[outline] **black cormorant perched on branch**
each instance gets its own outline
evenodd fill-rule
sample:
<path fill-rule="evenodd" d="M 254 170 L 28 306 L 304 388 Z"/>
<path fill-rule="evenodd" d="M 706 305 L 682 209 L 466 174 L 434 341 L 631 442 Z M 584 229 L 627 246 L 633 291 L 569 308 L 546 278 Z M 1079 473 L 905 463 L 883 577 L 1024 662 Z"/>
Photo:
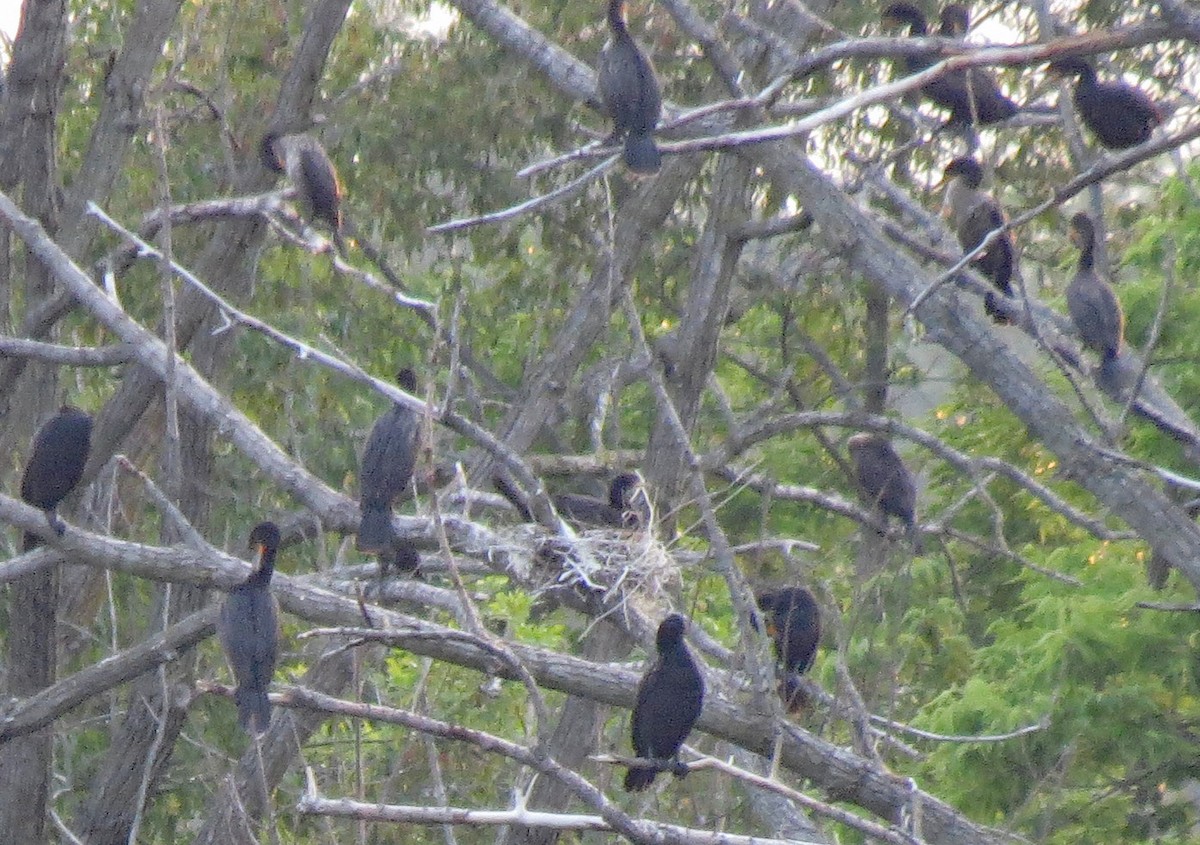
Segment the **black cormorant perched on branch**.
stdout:
<path fill-rule="evenodd" d="M 780 692 L 789 713 L 802 709 L 806 701 L 797 676 L 804 674 L 812 665 L 820 637 L 820 611 L 812 593 L 803 586 L 759 593 L 756 597 L 757 606 L 766 614 L 766 631 L 772 639 L 776 657 L 782 668 L 784 676 L 780 686 Z"/>
<path fill-rule="evenodd" d="M 1100 379 L 1103 384 L 1115 385 L 1115 364 L 1122 343 L 1124 319 L 1120 303 L 1111 287 L 1095 273 L 1094 265 L 1095 227 L 1088 214 L 1079 212 L 1071 220 L 1071 240 L 1080 250 L 1078 269 L 1066 291 L 1068 311 L 1085 347 L 1100 354 Z"/>
<path fill-rule="evenodd" d="M 988 125 L 1010 118 L 1019 111 L 1019 107 L 1001 92 L 993 76 L 981 68 L 948 72 L 923 86 L 920 91 L 935 105 L 950 111 L 949 124 L 969 126 L 975 123 Z M 912 4 L 902 2 L 889 5 L 883 13 L 884 19 L 908 25 L 911 37 L 927 37 L 928 25 L 924 14 Z M 965 8 L 960 6 L 955 9 L 949 7 L 943 12 L 941 35 L 962 37 L 970 20 Z M 939 59 L 934 55 L 904 57 L 903 65 L 910 74 L 929 68 Z"/>
<path fill-rule="evenodd" d="M 49 525 L 57 534 L 62 535 L 65 529 L 57 514 L 57 505 L 78 485 L 89 455 L 92 418 L 86 412 L 69 405 L 63 405 L 55 415 L 45 422 L 35 435 L 21 483 L 21 499 L 27 503 L 44 511 Z M 23 548 L 27 552 L 40 545 L 41 541 L 34 533 L 24 533 Z"/>
<path fill-rule="evenodd" d="M 647 174 L 656 172 L 661 167 L 661 155 L 652 137 L 661 113 L 661 96 L 659 84 L 653 65 L 643 50 L 628 32 L 625 17 L 625 0 L 608 0 L 607 21 L 612 35 L 598 57 L 598 85 L 600 97 L 614 123 L 614 131 L 606 143 L 616 143 L 624 137 L 624 162 L 632 172 Z"/>
<path fill-rule="evenodd" d="M 631 717 L 632 744 L 636 756 L 666 763 L 674 759 L 674 771 L 679 777 L 687 771 L 676 756 L 702 710 L 704 691 L 703 678 L 684 640 L 685 619 L 677 614 L 670 614 L 659 626 L 656 636 L 657 660 L 639 683 L 636 701 Z M 660 769 L 654 768 L 629 768 L 624 780 L 626 791 L 642 791 L 652 783 Z"/>
<path fill-rule="evenodd" d="M 863 501 L 886 518 L 894 515 L 905 525 L 915 554 L 920 554 L 922 550 L 920 537 L 915 518 L 916 488 L 910 472 L 887 439 L 877 433 L 861 432 L 849 437 L 848 446 L 855 465 L 856 482 Z"/>
<path fill-rule="evenodd" d="M 1083 57 L 1069 57 L 1056 60 L 1049 65 L 1049 72 L 1065 77 L 1076 76 L 1077 80 L 1073 93 L 1073 101 L 1083 122 L 1107 149 L 1125 149 L 1148 141 L 1155 127 L 1163 123 L 1163 116 L 1157 105 L 1142 91 L 1123 82 L 1100 82 L 1092 65 Z"/>
<path fill-rule="evenodd" d="M 975 250 L 989 234 L 1005 224 L 1006 218 L 998 202 L 981 189 L 983 170 L 977 161 L 970 157 L 959 157 L 950 162 L 943 172 L 947 183 L 944 205 L 944 211 L 953 223 L 959 241 L 965 253 Z M 1013 294 L 1011 282 L 1016 263 L 1014 242 L 1010 231 L 1005 231 L 992 240 L 991 244 L 971 264 L 1007 298 Z M 1009 322 L 1004 309 L 999 306 L 994 293 L 989 292 L 985 298 L 985 311 L 998 323 Z"/>
<path fill-rule="evenodd" d="M 411 481 L 419 444 L 420 420 L 417 412 L 399 404 L 395 405 L 378 418 L 370 433 L 362 456 L 360 476 L 360 510 L 362 515 L 357 535 L 357 547 L 360 551 L 377 554 L 393 553 L 397 540 L 391 522 L 393 502 Z M 397 384 L 408 393 L 415 393 L 417 386 L 415 372 L 405 367 L 397 373 Z"/>
<path fill-rule="evenodd" d="M 621 528 L 641 529 L 648 526 L 651 517 L 648 499 L 641 474 L 635 471 L 620 473 L 610 482 L 608 500 L 577 494 L 557 494 L 550 498 L 559 516 L 578 527 Z M 493 477 L 494 487 L 514 506 L 524 521 L 533 521 L 532 515 L 522 493 L 500 472 Z"/>
<path fill-rule="evenodd" d="M 281 532 L 273 522 L 264 522 L 254 526 L 248 544 L 259 553 L 255 568 L 246 581 L 231 590 L 222 607 L 218 627 L 220 640 L 233 671 L 236 683 L 235 698 L 240 726 L 246 731 L 260 734 L 266 731 L 270 720 L 271 707 L 267 692 L 277 661 L 279 627 L 277 603 L 269 588 Z"/>
<path fill-rule="evenodd" d="M 342 213 L 341 209 L 342 189 L 334 166 L 321 144 L 314 138 L 305 134 L 286 135 L 274 130 L 263 136 L 260 149 L 260 160 L 272 172 L 286 175 L 298 198 L 305 219 L 322 221 L 331 229 L 336 246 L 341 250 Z"/>
<path fill-rule="evenodd" d="M 957 3 L 950 3 L 942 9 L 939 19 L 940 24 L 939 33 L 942 37 L 961 38 L 965 37 L 969 30 L 970 22 L 969 10 L 965 5 Z"/>

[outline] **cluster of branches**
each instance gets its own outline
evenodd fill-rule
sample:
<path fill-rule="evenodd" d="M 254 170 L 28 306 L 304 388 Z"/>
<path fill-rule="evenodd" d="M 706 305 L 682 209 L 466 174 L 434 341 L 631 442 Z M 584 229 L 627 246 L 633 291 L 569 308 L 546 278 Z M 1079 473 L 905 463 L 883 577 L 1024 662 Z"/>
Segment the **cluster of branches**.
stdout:
<path fill-rule="evenodd" d="M 908 439 L 961 473 L 967 493 L 955 507 L 927 520 L 922 530 L 1036 567 L 1009 548 L 988 485 L 1002 477 L 1099 539 L 1142 538 L 1194 585 L 1200 586 L 1200 529 L 1158 489 L 1164 474 L 1133 459 L 1077 421 L 1076 409 L 1025 363 L 957 286 L 945 285 L 967 261 L 947 256 L 932 272 L 897 246 L 898 234 L 858 205 L 795 141 L 813 129 L 916 88 L 942 72 L 988 64 L 1034 65 L 1058 55 L 1154 43 L 1169 35 L 1163 23 L 1039 44 L 965 51 L 913 77 L 838 99 L 797 120 L 771 124 L 793 79 L 844 58 L 904 55 L 923 47 L 906 39 L 846 39 L 801 57 L 793 46 L 826 32 L 789 3 L 726 20 L 724 34 L 683 0 L 663 3 L 678 24 L 703 50 L 730 98 L 672 121 L 671 156 L 660 176 L 635 188 L 594 243 L 597 264 L 569 306 L 559 336 L 528 374 L 498 435 L 457 409 L 462 382 L 495 383 L 441 307 L 407 294 L 386 266 L 378 277 L 330 256 L 345 281 L 383 290 L 424 325 L 452 377 L 447 395 L 435 406 L 371 376 L 348 356 L 289 335 L 234 302 L 250 293 L 255 257 L 280 202 L 256 170 L 235 171 L 236 198 L 173 205 L 162 169 L 162 205 L 141 220 L 137 235 L 108 220 L 124 241 L 90 276 L 78 266 L 97 240 L 96 226 L 145 110 L 142 98 L 181 5 L 173 0 L 150 0 L 141 6 L 109 74 L 89 152 L 60 211 L 53 187 L 29 162 L 52 159 L 53 136 L 30 131 L 53 107 L 65 50 L 66 7 L 30 3 L 15 49 L 0 138 L 2 173 L 26 175 L 0 181 L 0 218 L 29 255 L 26 312 L 18 337 L 0 338 L 6 413 L 28 432 L 59 366 L 126 366 L 125 379 L 98 417 L 89 480 L 128 442 L 160 395 L 164 399 L 163 489 L 143 481 L 164 517 L 163 544 L 149 546 L 71 527 L 63 539 L 47 534 L 40 513 L 0 495 L 0 520 L 45 536 L 50 545 L 0 566 L 13 608 L 42 621 L 9 642 L 10 705 L 0 721 L 0 826 L 22 841 L 39 841 L 46 814 L 84 841 L 133 841 L 196 690 L 188 651 L 213 632 L 214 613 L 203 591 L 227 588 L 245 577 L 245 566 L 205 542 L 206 511 L 186 487 L 202 487 L 211 455 L 190 455 L 183 425 L 223 438 L 303 509 L 283 521 L 290 541 L 322 533 L 353 533 L 358 507 L 286 453 L 213 383 L 234 326 L 250 329 L 314 366 L 420 411 L 474 448 L 469 478 L 483 477 L 499 461 L 531 492 L 539 489 L 538 475 L 523 457 L 560 408 L 562 384 L 571 383 L 618 314 L 631 332 L 624 366 L 650 383 L 658 418 L 641 462 L 664 499 L 694 505 L 714 569 L 725 578 L 741 624 L 735 651 L 699 636 L 712 689 L 697 731 L 761 756 L 875 819 L 846 812 L 738 767 L 732 775 L 881 841 L 998 842 L 1009 837 L 978 825 L 885 767 L 874 747 L 907 748 L 859 706 L 845 671 L 847 703 L 826 701 L 857 727 L 857 745 L 847 751 L 784 720 L 772 696 L 764 645 L 750 624 L 752 598 L 708 487 L 714 482 L 754 488 L 773 501 L 809 503 L 883 533 L 887 529 L 869 509 L 834 492 L 772 480 L 748 459 L 754 448 L 792 431 L 809 430 L 837 454 L 826 428 L 869 429 Z M 248 820 L 271 813 L 259 781 L 274 787 L 316 727 L 333 715 L 395 723 L 511 758 L 542 778 L 528 785 L 528 803 L 489 819 L 462 808 L 378 808 L 325 801 L 311 788 L 302 811 L 443 825 L 458 821 L 563 829 L 610 829 L 635 842 L 743 841 L 633 818 L 578 772 L 589 750 L 577 735 L 553 730 L 541 689 L 568 693 L 559 724 L 580 717 L 574 709 L 631 705 L 638 674 L 610 664 L 611 652 L 584 660 L 490 635 L 478 619 L 464 573 L 498 571 L 526 590 L 546 588 L 545 532 L 502 533 L 434 496 L 428 516 L 396 518 L 397 531 L 435 554 L 454 589 L 391 582 L 373 593 L 341 580 L 280 577 L 276 590 L 284 609 L 335 642 L 379 643 L 524 684 L 538 718 L 533 742 L 523 745 L 402 711 L 338 700 L 350 679 L 349 649 L 333 648 L 301 685 L 275 696 L 290 712 L 243 759 L 237 775 L 213 800 L 198 842 L 246 841 Z M 1117 533 L 1008 462 L 960 453 L 920 430 L 879 415 L 882 404 L 859 401 L 833 361 L 824 361 L 848 411 L 776 410 L 788 381 L 765 373 L 772 397 L 743 418 L 728 411 L 730 435 L 707 454 L 694 444 L 701 399 L 711 390 L 744 246 L 796 230 L 798 221 L 754 220 L 751 196 L 764 186 L 798 198 L 823 250 L 921 321 L 929 338 L 961 359 L 1100 502 L 1132 529 Z M 66 679 L 23 669 L 54 648 L 61 562 L 177 586 L 163 595 L 159 631 Z M 631 293 L 634 269 L 710 151 L 719 151 L 683 317 L 669 353 L 650 347 Z M 47 806 L 49 766 L 49 727 L 84 703 L 135 680 L 135 693 L 77 825 L 59 819 Z M 453 6 L 570 101 L 594 102 L 593 71 L 497 2 L 462 0 Z M 275 111 L 306 114 L 349 0 L 314 3 Z M 578 582 L 551 597 L 646 643 L 655 622 L 610 585 Z M 130 316 L 116 295 L 124 273 L 136 260 L 156 261 L 162 274 L 163 335 Z M 1123 399 L 1196 451 L 1200 431 L 1143 370 Z M 1057 205 L 1112 173 L 1195 137 L 1196 127 L 1103 162 L 1055 189 L 1042 207 Z M 922 224 L 922 238 L 902 244 L 934 259 L 947 233 L 875 167 L 866 178 Z M 117 340 L 111 347 L 79 348 L 53 343 L 54 328 L 71 309 L 80 309 Z M 1027 331 L 1047 349 L 1070 348 L 1060 319 L 1026 293 Z M 970 536 L 951 525 L 965 501 L 978 498 L 997 514 L 991 537 Z M 211 225 L 211 247 L 187 262 L 175 260 L 172 228 Z M 589 554 L 540 495 L 535 512 L 572 560 Z M 451 611 L 462 623 L 458 631 L 383 606 L 384 598 Z M 775 71 L 749 94 L 750 52 L 766 52 Z M 473 224 L 548 209 L 569 191 L 542 201 Z M 593 811 L 587 818 L 556 813 L 571 798 Z M 749 114 L 769 129 L 735 130 L 736 116 Z M 557 803 L 541 791 L 548 780 L 564 788 Z M 468 504 L 488 497 L 466 487 L 455 494 Z M 1164 4 L 1176 27 L 1188 11 Z"/>

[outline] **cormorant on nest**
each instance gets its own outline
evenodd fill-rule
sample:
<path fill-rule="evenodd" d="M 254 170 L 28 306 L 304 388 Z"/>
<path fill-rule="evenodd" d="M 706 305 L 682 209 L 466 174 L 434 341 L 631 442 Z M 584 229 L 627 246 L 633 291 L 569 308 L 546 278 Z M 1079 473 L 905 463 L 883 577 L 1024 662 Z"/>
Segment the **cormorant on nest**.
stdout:
<path fill-rule="evenodd" d="M 1068 311 L 1085 348 L 1098 352 L 1100 356 L 1100 379 L 1102 383 L 1112 385 L 1116 383 L 1115 363 L 1122 344 L 1124 321 L 1121 305 L 1110 285 L 1096 274 L 1094 267 L 1095 226 L 1090 217 L 1081 211 L 1071 219 L 1071 240 L 1080 250 L 1078 268 L 1066 291 Z"/>
<path fill-rule="evenodd" d="M 44 511 L 49 525 L 60 537 L 66 528 L 57 515 L 57 506 L 80 482 L 89 455 L 92 418 L 86 412 L 69 405 L 63 405 L 55 415 L 45 422 L 35 435 L 21 483 L 20 493 L 23 501 Z M 25 533 L 23 537 L 23 549 L 28 552 L 40 545 L 41 541 L 35 534 Z"/>
<path fill-rule="evenodd" d="M 550 498 L 559 516 L 578 527 L 621 528 L 641 529 L 649 525 L 650 511 L 642 476 L 637 471 L 620 473 L 611 480 L 607 501 L 595 497 L 576 494 L 558 494 Z M 494 486 L 517 510 L 524 521 L 533 521 L 533 517 L 523 496 L 502 473 L 497 473 L 493 479 Z"/>
<path fill-rule="evenodd" d="M 631 718 L 632 744 L 636 757 L 666 762 L 674 760 L 674 773 L 681 777 L 687 770 L 678 760 L 678 752 L 701 712 L 704 694 L 704 680 L 684 640 L 685 619 L 677 614 L 670 614 L 659 626 L 656 637 L 657 660 L 639 683 L 636 701 Z M 625 789 L 632 792 L 644 790 L 653 782 L 660 770 L 653 768 L 629 768 L 624 780 Z"/>
<path fill-rule="evenodd" d="M 1163 122 L 1163 116 L 1158 106 L 1142 91 L 1123 82 L 1100 82 L 1092 65 L 1083 57 L 1069 57 L 1056 60 L 1048 66 L 1049 72 L 1064 77 L 1078 77 L 1073 93 L 1073 101 L 1083 122 L 1105 148 L 1124 149 L 1138 145 L 1150 139 L 1154 129 Z"/>
<path fill-rule="evenodd" d="M 896 516 L 905 526 L 915 554 L 922 554 L 921 540 L 915 517 L 916 488 L 911 474 L 888 440 L 882 435 L 861 431 L 848 439 L 848 446 L 855 466 L 857 486 L 863 501 L 870 507 L 883 515 L 885 522 L 888 516 Z"/>
<path fill-rule="evenodd" d="M 256 567 L 247 580 L 231 590 L 222 607 L 218 627 L 219 636 L 236 681 L 235 699 L 238 711 L 239 725 L 248 732 L 263 734 L 269 726 L 271 707 L 267 692 L 275 669 L 278 650 L 279 626 L 277 602 L 270 592 L 269 586 L 280 541 L 280 531 L 273 522 L 264 522 L 255 526 L 250 535 L 249 545 L 259 553 Z"/>
<path fill-rule="evenodd" d="M 766 616 L 766 632 L 772 638 L 775 655 L 783 671 L 780 693 L 789 713 L 801 710 L 807 702 L 798 680 L 812 665 L 820 637 L 820 611 L 812 593 L 802 586 L 758 593 L 756 603 Z"/>
<path fill-rule="evenodd" d="M 983 170 L 977 161 L 970 157 L 959 157 L 950 162 L 945 169 L 944 174 L 947 184 L 943 210 L 955 227 L 958 239 L 965 253 L 971 252 L 981 244 L 989 234 L 1005 225 L 1006 218 L 998 202 L 981 189 Z M 1013 297 L 1011 281 L 1016 265 L 1015 246 L 1011 231 L 1004 231 L 995 238 L 982 254 L 972 261 L 972 265 L 1006 297 Z M 985 297 L 985 310 L 997 324 L 1010 322 L 1003 308 L 999 306 L 994 293 L 990 292 Z"/>
<path fill-rule="evenodd" d="M 418 413 L 400 404 L 395 405 L 377 419 L 370 433 L 362 456 L 360 475 L 360 511 L 362 515 L 356 538 L 356 546 L 360 551 L 380 555 L 382 573 L 390 564 L 405 572 L 415 569 L 419 559 L 415 549 L 397 537 L 391 523 L 393 502 L 411 481 L 420 441 L 420 419 Z M 397 384 L 409 394 L 417 391 L 416 374 L 408 367 L 397 372 Z"/>
<path fill-rule="evenodd" d="M 324 222 L 331 230 L 336 248 L 344 252 L 342 240 L 342 188 L 335 169 L 325 150 L 316 139 L 306 134 L 284 134 L 273 129 L 263 136 L 260 148 L 260 161 L 272 172 L 287 175 L 289 182 L 296 192 L 303 216 L 310 221 L 315 220 Z"/>
<path fill-rule="evenodd" d="M 932 103 L 951 112 L 948 124 L 966 126 L 974 124 L 989 125 L 1010 118 L 1020 110 L 1017 104 L 1002 94 L 994 77 L 982 68 L 949 72 L 923 86 L 920 90 Z M 925 37 L 929 34 L 927 21 L 923 13 L 912 4 L 900 2 L 889 5 L 884 11 L 883 18 L 908 25 L 911 37 Z M 940 35 L 961 37 L 969 24 L 969 16 L 965 8 L 954 4 L 943 11 Z M 906 56 L 902 61 L 908 73 L 912 74 L 930 67 L 938 61 L 936 56 Z"/>
<path fill-rule="evenodd" d="M 661 116 L 661 92 L 653 65 L 641 47 L 628 32 L 625 17 L 625 0 L 608 0 L 607 20 L 611 35 L 598 58 L 598 88 L 601 99 L 614 124 L 614 131 L 605 144 L 615 144 L 624 137 L 624 162 L 631 171 L 641 174 L 657 173 L 661 165 L 661 154 L 654 142 L 653 132 Z"/>

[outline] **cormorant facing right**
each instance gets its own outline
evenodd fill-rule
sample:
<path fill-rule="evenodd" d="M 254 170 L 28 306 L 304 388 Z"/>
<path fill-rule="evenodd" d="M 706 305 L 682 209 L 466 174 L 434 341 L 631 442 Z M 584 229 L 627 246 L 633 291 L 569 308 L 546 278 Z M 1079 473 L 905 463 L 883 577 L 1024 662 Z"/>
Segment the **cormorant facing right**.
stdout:
<path fill-rule="evenodd" d="M 246 731 L 260 734 L 266 731 L 270 720 L 271 707 L 267 692 L 274 673 L 277 658 L 279 631 L 277 604 L 269 586 L 280 541 L 280 531 L 273 522 L 264 522 L 255 526 L 250 535 L 249 545 L 258 551 L 259 558 L 255 569 L 246 581 L 231 590 L 222 607 L 218 627 L 219 636 L 236 680 L 235 698 L 240 726 Z"/>
<path fill-rule="evenodd" d="M 367 553 L 380 554 L 392 552 L 397 540 L 391 523 L 392 503 L 411 480 L 418 450 L 420 421 L 418 413 L 400 404 L 395 405 L 378 418 L 371 431 L 362 457 L 360 475 L 360 510 L 362 515 L 356 541 L 357 549 Z M 396 374 L 399 387 L 413 394 L 417 388 L 415 372 L 405 367 Z"/>
<path fill-rule="evenodd" d="M 944 174 L 947 184 L 943 210 L 954 224 L 959 241 L 965 253 L 975 250 L 991 232 L 1003 226 L 1007 220 L 998 202 L 981 189 L 983 170 L 975 159 L 963 156 L 952 160 L 945 169 Z M 987 249 L 971 264 L 994 285 L 998 291 L 1007 297 L 1013 296 L 1011 280 L 1015 267 L 1015 247 L 1011 232 L 1005 231 L 995 238 Z M 985 297 L 985 311 L 997 323 L 1009 322 L 1004 310 L 999 307 L 994 293 L 989 292 Z"/>
<path fill-rule="evenodd" d="M 342 189 L 335 169 L 325 150 L 315 138 L 305 134 L 285 135 L 273 129 L 263 137 L 260 148 L 260 159 L 265 167 L 275 173 L 286 173 L 289 181 L 297 193 L 303 215 L 306 219 L 323 221 L 331 230 L 340 249 L 342 221 L 341 205 Z"/>
<path fill-rule="evenodd" d="M 1018 106 L 1001 92 L 993 76 L 980 67 L 969 70 L 951 71 L 921 87 L 922 93 L 937 106 L 950 111 L 949 124 L 968 126 L 975 123 L 988 125 L 1010 118 L 1018 112 Z M 883 19 L 909 25 L 910 37 L 924 37 L 928 35 L 928 25 L 924 14 L 911 3 L 901 2 L 892 4 L 884 10 Z M 941 35 L 952 35 L 961 37 L 970 18 L 963 7 L 956 11 L 949 7 L 943 13 Z M 934 56 L 906 56 L 902 62 L 909 73 L 916 73 L 933 65 L 938 59 Z"/>
<path fill-rule="evenodd" d="M 675 760 L 677 776 L 686 773 L 676 756 L 701 712 L 704 694 L 704 680 L 683 638 L 686 624 L 682 615 L 670 614 L 659 626 L 656 636 L 657 661 L 643 677 L 639 684 L 631 721 L 633 749 L 637 757 L 660 761 Z M 625 789 L 632 792 L 646 789 L 657 776 L 658 770 L 653 768 L 629 768 L 624 780 Z"/>
<path fill-rule="evenodd" d="M 661 92 L 654 68 L 644 51 L 628 32 L 625 16 L 625 0 L 608 0 L 607 21 L 612 34 L 598 57 L 598 86 L 601 99 L 614 122 L 614 131 L 606 143 L 616 143 L 624 137 L 624 163 L 634 173 L 649 174 L 657 172 L 661 165 L 661 155 L 654 142 L 653 133 L 661 114 Z"/>
<path fill-rule="evenodd" d="M 861 432 L 849 437 L 848 446 L 855 465 L 857 486 L 862 499 L 868 506 L 882 514 L 885 520 L 889 516 L 895 516 L 905 525 L 915 554 L 921 554 L 921 540 L 915 518 L 916 489 L 911 474 L 888 440 L 880 434 Z"/>
<path fill-rule="evenodd" d="M 1157 105 L 1142 91 L 1123 82 L 1100 82 L 1092 65 L 1083 57 L 1069 57 L 1056 60 L 1049 65 L 1049 71 L 1064 77 L 1074 76 L 1078 77 L 1073 94 L 1073 101 L 1083 122 L 1107 149 L 1125 149 L 1145 142 L 1150 138 L 1154 129 L 1163 122 L 1163 116 Z"/>
<path fill-rule="evenodd" d="M 1085 347 L 1100 354 L 1100 378 L 1103 383 L 1114 384 L 1115 364 L 1122 343 L 1124 319 L 1121 306 L 1111 287 L 1096 274 L 1094 267 L 1095 228 L 1092 220 L 1087 214 L 1080 212 L 1071 219 L 1071 240 L 1080 250 L 1078 269 L 1066 291 L 1068 311 Z"/>
<path fill-rule="evenodd" d="M 780 686 L 782 697 L 789 712 L 794 712 L 804 706 L 806 700 L 797 679 L 811 667 L 820 638 L 820 611 L 812 593 L 803 586 L 759 593 L 756 597 L 757 606 L 766 614 L 766 628 L 768 635 L 772 637 L 775 654 L 783 669 L 784 679 Z"/>
<path fill-rule="evenodd" d="M 35 435 L 21 483 L 20 493 L 23 501 L 44 511 L 50 527 L 61 536 L 65 529 L 57 514 L 57 506 L 77 485 L 83 473 L 90 450 L 92 419 L 86 412 L 69 405 L 63 405 L 55 415 L 45 422 Z M 24 533 L 23 549 L 28 552 L 40 545 L 41 541 L 34 533 Z"/>

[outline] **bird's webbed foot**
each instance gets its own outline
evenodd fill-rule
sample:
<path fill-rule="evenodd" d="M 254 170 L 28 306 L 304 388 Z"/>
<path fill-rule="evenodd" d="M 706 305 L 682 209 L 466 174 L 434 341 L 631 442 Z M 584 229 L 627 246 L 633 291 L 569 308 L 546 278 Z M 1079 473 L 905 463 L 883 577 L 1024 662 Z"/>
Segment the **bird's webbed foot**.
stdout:
<path fill-rule="evenodd" d="M 55 510 L 47 510 L 45 512 L 48 524 L 57 536 L 62 537 L 65 533 L 66 525 L 58 516 Z"/>

